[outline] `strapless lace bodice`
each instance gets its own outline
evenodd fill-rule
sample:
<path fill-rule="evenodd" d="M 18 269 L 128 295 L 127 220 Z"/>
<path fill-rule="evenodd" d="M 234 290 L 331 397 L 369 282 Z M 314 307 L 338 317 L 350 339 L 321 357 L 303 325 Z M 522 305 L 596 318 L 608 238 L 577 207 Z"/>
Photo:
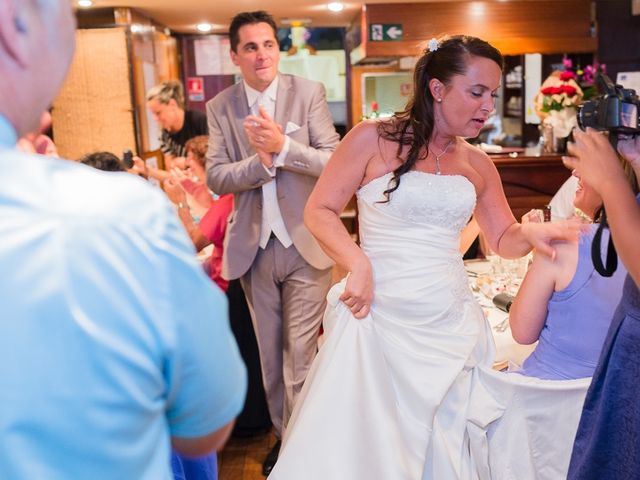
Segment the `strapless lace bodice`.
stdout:
<path fill-rule="evenodd" d="M 411 223 L 431 225 L 459 232 L 463 229 L 475 207 L 476 195 L 474 186 L 466 177 L 459 175 L 438 175 L 416 171 L 411 171 L 401 176 L 399 188 L 391 194 L 391 200 L 386 203 L 376 203 L 385 201 L 384 191 L 389 188 L 389 182 L 394 174 L 389 173 L 373 180 L 361 188 L 357 193 L 358 200 L 373 206 L 383 212 Z"/>
<path fill-rule="evenodd" d="M 377 178 L 358 190 L 359 226 L 361 247 L 371 262 L 375 284 L 377 288 L 374 302 L 379 312 L 391 304 L 395 314 L 409 315 L 416 310 L 416 301 L 413 297 L 418 289 L 424 289 L 425 296 L 420 300 L 422 311 L 428 311 L 431 307 L 424 304 L 435 305 L 440 313 L 433 316 L 447 321 L 461 318 L 462 304 L 472 298 L 459 247 L 460 232 L 467 222 L 475 206 L 475 189 L 469 180 L 462 176 L 445 176 L 413 171 L 402 176 L 399 188 L 391 194 L 389 202 L 385 202 L 384 192 L 388 187 L 392 172 Z"/>

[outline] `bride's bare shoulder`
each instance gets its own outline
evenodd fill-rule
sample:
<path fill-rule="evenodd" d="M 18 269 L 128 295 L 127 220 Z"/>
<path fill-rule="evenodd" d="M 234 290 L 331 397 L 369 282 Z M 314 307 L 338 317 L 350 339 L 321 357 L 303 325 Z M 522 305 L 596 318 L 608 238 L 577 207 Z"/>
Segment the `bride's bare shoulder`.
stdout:
<path fill-rule="evenodd" d="M 373 154 L 369 162 L 364 180 L 369 181 L 395 170 L 402 162 L 402 149 L 399 149 L 399 143 L 395 138 L 397 137 L 396 130 L 396 126 L 393 119 L 378 119 L 374 123 L 376 134 L 375 146 Z"/>
<path fill-rule="evenodd" d="M 394 169 L 397 162 L 395 158 L 398 144 L 385 138 L 383 134 L 390 120 L 364 120 L 353 127 L 343 140 L 339 149 L 340 157 L 349 157 L 349 162 L 361 162 L 364 169 L 363 184 L 371 179 L 382 175 Z"/>
<path fill-rule="evenodd" d="M 480 169 L 490 167 L 488 166 L 493 166 L 493 162 L 486 152 L 477 147 L 466 142 L 463 142 L 465 154 L 471 166 L 477 169 L 480 168 Z"/>

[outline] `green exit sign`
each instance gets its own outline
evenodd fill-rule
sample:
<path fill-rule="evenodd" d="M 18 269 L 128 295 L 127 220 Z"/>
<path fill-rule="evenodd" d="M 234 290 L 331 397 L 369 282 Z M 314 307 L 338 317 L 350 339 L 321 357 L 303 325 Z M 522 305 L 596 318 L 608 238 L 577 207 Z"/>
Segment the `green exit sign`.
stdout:
<path fill-rule="evenodd" d="M 403 34 L 402 24 L 370 24 L 369 37 L 370 41 L 395 41 L 402 40 Z"/>

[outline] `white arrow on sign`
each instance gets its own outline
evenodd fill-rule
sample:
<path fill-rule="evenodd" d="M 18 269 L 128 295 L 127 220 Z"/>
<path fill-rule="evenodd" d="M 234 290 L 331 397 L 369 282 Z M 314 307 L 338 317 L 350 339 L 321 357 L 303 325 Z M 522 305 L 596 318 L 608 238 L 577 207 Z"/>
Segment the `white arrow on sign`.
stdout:
<path fill-rule="evenodd" d="M 395 40 L 397 38 L 401 36 L 402 36 L 402 30 L 397 28 L 398 27 L 394 26 L 390 28 L 389 28 L 386 33 L 390 38 Z"/>

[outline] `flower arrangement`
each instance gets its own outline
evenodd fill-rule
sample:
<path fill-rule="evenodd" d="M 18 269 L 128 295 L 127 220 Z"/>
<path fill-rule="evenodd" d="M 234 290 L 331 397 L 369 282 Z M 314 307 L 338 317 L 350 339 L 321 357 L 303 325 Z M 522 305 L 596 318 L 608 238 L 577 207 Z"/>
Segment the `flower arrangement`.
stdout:
<path fill-rule="evenodd" d="M 583 96 L 582 90 L 576 81 L 572 73 L 565 71 L 554 71 L 543 83 L 535 99 L 535 109 L 542 122 L 542 128 L 549 131 L 548 136 L 558 139 L 567 137 L 573 128 L 577 126 L 577 107 L 582 102 Z"/>
<path fill-rule="evenodd" d="M 582 102 L 583 96 L 583 91 L 576 81 L 573 72 L 563 71 L 554 71 L 543 83 L 536 98 L 536 111 L 543 121 L 552 111 L 561 111 L 567 108 L 575 109 Z"/>
<path fill-rule="evenodd" d="M 542 102 L 541 112 L 548 112 L 552 110 L 561 110 L 566 107 L 577 107 L 581 101 L 581 97 L 578 93 L 579 87 L 567 84 L 565 84 L 558 86 L 551 86 L 541 89 L 543 104 Z"/>
<path fill-rule="evenodd" d="M 563 70 L 556 70 L 544 81 L 534 100 L 536 113 L 542 121 L 541 125 L 547 151 L 554 151 L 554 147 L 547 145 L 550 139 L 552 144 L 567 137 L 573 128 L 577 126 L 577 107 L 585 100 L 598 94 L 594 84 L 597 73 L 606 71 L 605 65 L 596 63 L 582 68 L 573 69 L 573 61 L 565 55 L 562 62 Z"/>
<path fill-rule="evenodd" d="M 583 92 L 583 100 L 587 100 L 597 95 L 598 93 L 594 84 L 597 74 L 601 73 L 606 74 L 606 65 L 595 62 L 582 68 L 579 65 L 574 71 L 573 62 L 569 57 L 565 55 L 562 62 L 564 69 L 562 73 L 573 78 L 580 86 Z"/>

